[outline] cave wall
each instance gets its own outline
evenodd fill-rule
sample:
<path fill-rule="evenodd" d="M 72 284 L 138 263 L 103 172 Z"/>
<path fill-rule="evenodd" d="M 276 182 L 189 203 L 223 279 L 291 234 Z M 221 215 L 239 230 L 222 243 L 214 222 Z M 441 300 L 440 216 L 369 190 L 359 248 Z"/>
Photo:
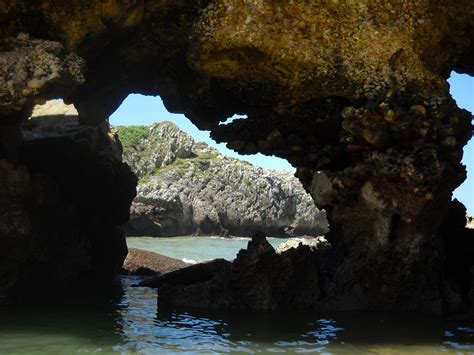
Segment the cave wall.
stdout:
<path fill-rule="evenodd" d="M 210 130 L 214 138 L 240 153 L 249 154 L 260 152 L 284 157 L 297 168 L 297 174 L 320 208 L 326 209 L 331 228 L 328 236 L 334 248 L 320 294 L 322 307 L 330 309 L 419 310 L 438 313 L 467 307 L 465 287 L 448 275 L 446 245 L 450 239 L 440 235 L 439 227 L 450 207 L 451 193 L 465 178 L 465 169 L 461 164 L 462 148 L 472 135 L 471 114 L 457 107 L 450 95 L 446 80 L 452 70 L 473 75 L 474 5 L 471 0 L 449 1 L 427 0 L 393 1 L 216 0 L 188 1 L 90 1 L 84 2 L 44 1 L 33 4 L 26 1 L 0 0 L 1 72 L 0 115 L 2 154 L 10 161 L 15 159 L 22 140 L 18 127 L 36 102 L 59 95 L 76 105 L 82 125 L 99 126 L 130 92 L 161 96 L 170 111 L 184 113 L 200 128 Z M 235 113 L 246 114 L 248 118 L 218 125 Z"/>
<path fill-rule="evenodd" d="M 0 271 L 0 297 L 7 301 L 39 302 L 61 294 L 60 290 L 72 286 L 97 284 L 101 285 L 113 281 L 127 254 L 125 236 L 120 226 L 128 221 L 130 205 L 136 194 L 137 179 L 126 164 L 121 162 L 121 146 L 113 132 L 104 123 L 97 126 L 80 126 L 78 116 L 58 114 L 32 117 L 21 126 L 22 141 L 15 161 L 0 160 L 2 168 L 1 180 L 3 184 L 0 195 L 2 214 L 0 221 L 1 264 Z"/>

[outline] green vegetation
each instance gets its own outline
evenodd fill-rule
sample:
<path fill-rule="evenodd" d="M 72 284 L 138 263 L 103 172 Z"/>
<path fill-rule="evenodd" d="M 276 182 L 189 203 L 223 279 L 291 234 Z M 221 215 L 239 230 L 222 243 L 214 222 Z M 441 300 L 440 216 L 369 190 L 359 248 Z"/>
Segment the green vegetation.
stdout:
<path fill-rule="evenodd" d="M 196 143 L 192 149 L 192 155 L 188 158 L 178 158 L 173 150 L 178 149 L 171 139 L 175 139 L 174 129 L 179 130 L 177 126 L 171 122 L 166 121 L 155 124 L 150 127 L 144 126 L 121 126 L 115 127 L 123 144 L 126 154 L 132 165 L 140 166 L 144 166 L 144 162 L 155 161 L 157 156 L 166 159 L 167 164 L 156 168 L 148 165 L 147 168 L 140 177 L 140 184 L 146 184 L 152 181 L 160 182 L 168 179 L 168 174 L 174 174 L 178 178 L 182 178 L 186 176 L 190 178 L 195 177 L 211 178 L 219 173 L 219 166 L 223 164 L 234 163 L 238 165 L 240 163 L 237 159 L 229 158 L 224 162 L 222 156 L 216 151 L 210 148 L 206 143 L 200 142 Z M 169 133 L 168 130 L 158 133 L 157 129 L 164 127 L 172 129 Z M 182 144 L 188 144 L 191 149 L 191 144 L 186 141 Z M 168 134 L 173 135 L 168 140 Z M 188 139 L 184 135 L 182 139 Z"/>
<path fill-rule="evenodd" d="M 176 173 L 181 178 L 187 173 L 191 173 L 188 177 L 203 176 L 213 176 L 216 172 L 209 167 L 218 160 L 219 155 L 217 153 L 210 151 L 212 152 L 197 152 L 197 155 L 191 158 L 177 158 L 173 163 L 156 169 L 150 174 L 143 176 L 140 180 L 141 183 L 146 183 L 150 181 L 152 177 L 159 179 L 163 178 L 164 174 L 172 172 Z"/>
<path fill-rule="evenodd" d="M 117 126 L 116 129 L 117 129 L 120 141 L 125 145 L 137 144 L 143 139 L 148 137 L 150 133 L 148 126 Z"/>
<path fill-rule="evenodd" d="M 246 180 L 243 180 L 244 183 L 247 187 L 248 188 L 253 191 L 254 189 L 253 183 L 251 181 L 244 179 Z"/>
<path fill-rule="evenodd" d="M 155 174 L 161 174 L 172 171 L 176 172 L 180 177 L 184 176 L 184 175 L 190 168 L 192 163 L 191 163 L 190 159 L 186 159 L 178 158 L 172 164 L 156 169 Z"/>
<path fill-rule="evenodd" d="M 209 152 L 197 152 L 197 157 L 194 158 L 197 162 L 202 163 L 208 163 L 217 161 L 219 155 L 216 153 L 211 151 Z"/>

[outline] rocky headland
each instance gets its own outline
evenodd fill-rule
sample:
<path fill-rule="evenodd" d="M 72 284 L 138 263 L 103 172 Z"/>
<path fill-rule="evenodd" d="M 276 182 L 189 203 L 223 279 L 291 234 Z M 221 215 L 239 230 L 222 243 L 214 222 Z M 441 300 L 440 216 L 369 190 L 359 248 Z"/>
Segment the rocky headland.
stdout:
<path fill-rule="evenodd" d="M 137 189 L 137 196 L 132 205 L 130 222 L 126 225 L 126 234 L 135 236 L 140 235 L 163 237 L 186 235 L 212 235 L 248 237 L 258 230 L 275 237 L 303 236 L 321 236 L 328 230 L 324 212 L 317 209 L 311 197 L 303 188 L 301 184 L 290 172 L 274 170 L 265 170 L 244 161 L 225 156 L 203 142 L 197 142 L 171 122 L 163 122 L 150 126 L 116 127 L 123 146 L 123 158 L 139 178 Z"/>

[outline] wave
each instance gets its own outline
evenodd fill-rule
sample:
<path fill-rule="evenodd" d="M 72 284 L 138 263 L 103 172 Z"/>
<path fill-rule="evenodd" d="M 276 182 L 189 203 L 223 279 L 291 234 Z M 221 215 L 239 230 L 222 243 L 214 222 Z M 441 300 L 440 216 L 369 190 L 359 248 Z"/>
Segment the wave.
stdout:
<path fill-rule="evenodd" d="M 184 263 L 191 264 L 197 264 L 198 262 L 196 260 L 192 259 L 182 258 L 182 260 Z"/>
<path fill-rule="evenodd" d="M 228 240 L 247 241 L 251 240 L 251 238 L 245 237 L 229 237 L 213 236 L 208 237 L 211 239 Z"/>
<path fill-rule="evenodd" d="M 292 237 L 288 239 L 290 240 L 294 240 L 299 242 L 312 241 L 316 240 L 321 237 Z"/>

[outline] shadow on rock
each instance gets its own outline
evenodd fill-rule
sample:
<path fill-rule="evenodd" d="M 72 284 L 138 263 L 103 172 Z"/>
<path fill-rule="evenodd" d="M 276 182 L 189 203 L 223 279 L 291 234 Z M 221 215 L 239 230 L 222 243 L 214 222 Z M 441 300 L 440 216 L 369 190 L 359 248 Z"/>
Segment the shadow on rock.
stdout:
<path fill-rule="evenodd" d="M 319 250 L 306 245 L 300 245 L 296 248 L 291 248 L 278 255 L 262 233 L 257 233 L 248 244 L 248 248 L 240 250 L 236 259 L 232 262 L 220 259 L 192 266 L 156 277 L 142 284 L 142 286 L 158 287 L 159 291 L 159 304 L 160 310 L 176 308 L 217 310 L 262 311 L 309 309 L 315 309 L 320 295 L 320 289 L 318 277 L 319 263 Z"/>

